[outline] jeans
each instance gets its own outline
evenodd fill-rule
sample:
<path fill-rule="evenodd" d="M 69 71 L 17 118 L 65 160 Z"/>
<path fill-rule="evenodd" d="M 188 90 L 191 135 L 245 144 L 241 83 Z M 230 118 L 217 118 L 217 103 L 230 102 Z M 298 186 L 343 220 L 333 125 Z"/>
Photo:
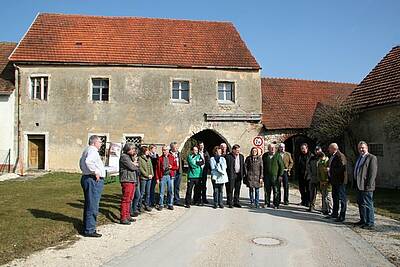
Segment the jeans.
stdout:
<path fill-rule="evenodd" d="M 339 218 L 345 219 L 345 216 L 347 208 L 347 206 L 346 185 L 343 184 L 339 185 L 332 185 L 332 189 L 333 207 L 332 216 L 334 217 L 338 217 L 339 215 Z M 340 206 L 340 214 L 339 211 L 339 204 Z"/>
<path fill-rule="evenodd" d="M 155 189 L 157 184 L 157 181 L 154 177 L 151 181 L 150 190 L 150 206 L 153 207 L 154 207 L 157 202 L 155 193 Z"/>
<path fill-rule="evenodd" d="M 167 197 L 168 195 L 167 204 L 169 207 L 173 206 L 174 194 L 174 180 L 173 178 L 172 180 L 170 175 L 165 175 L 161 178 L 160 183 L 160 197 L 159 206 L 162 207 L 164 206 L 164 202 L 165 188 L 167 188 Z"/>
<path fill-rule="evenodd" d="M 200 203 L 201 185 L 201 178 L 190 178 L 188 179 L 186 195 L 185 200 L 185 204 L 187 205 L 191 205 L 191 199 L 193 188 L 194 186 L 194 198 L 195 202 Z"/>
<path fill-rule="evenodd" d="M 81 178 L 81 186 L 83 190 L 84 196 L 83 224 L 83 234 L 90 234 L 96 232 L 96 225 L 97 217 L 99 210 L 99 204 L 104 185 L 104 181 L 105 180 L 101 179 L 97 182 L 92 176 L 84 175 Z"/>
<path fill-rule="evenodd" d="M 133 198 L 131 210 L 131 214 L 133 214 L 137 212 L 141 205 L 140 204 L 141 200 L 140 187 L 140 183 L 136 183 L 138 184 L 135 184 L 134 198 Z"/>
<path fill-rule="evenodd" d="M 315 208 L 315 205 L 317 193 L 319 189 L 319 182 L 315 183 L 314 182 L 310 182 L 309 187 L 310 185 L 310 200 L 309 207 L 313 209 Z"/>
<path fill-rule="evenodd" d="M 179 197 L 180 189 L 181 180 L 182 176 L 181 173 L 177 172 L 178 173 L 175 173 L 173 185 L 173 202 L 175 205 L 179 205 L 180 203 L 180 195 Z"/>
<path fill-rule="evenodd" d="M 130 218 L 130 209 L 135 189 L 135 183 L 123 182 L 122 184 L 121 182 L 122 192 L 122 196 L 121 200 L 120 211 L 121 215 L 120 216 L 121 222 Z"/>
<path fill-rule="evenodd" d="M 150 179 L 143 179 L 140 181 L 140 185 L 141 199 L 142 201 L 146 208 L 150 206 L 150 194 L 151 184 L 152 180 Z"/>
<path fill-rule="evenodd" d="M 374 225 L 374 211 L 373 196 L 373 192 L 371 191 L 358 191 L 358 202 L 360 218 L 360 221 L 364 223 L 365 225 L 372 226 Z"/>
<path fill-rule="evenodd" d="M 270 206 L 271 193 L 271 189 L 273 192 L 273 203 L 275 207 L 279 207 L 280 203 L 281 196 L 280 195 L 280 185 L 281 183 L 278 178 L 264 177 L 264 181 L 265 187 L 264 186 L 265 193 L 264 191 L 265 199 L 265 204 L 268 206 Z"/>
<path fill-rule="evenodd" d="M 284 194 L 283 195 L 283 202 L 284 204 L 288 204 L 289 202 L 289 189 L 288 172 L 286 171 L 284 171 L 282 183 L 283 187 Z"/>
<path fill-rule="evenodd" d="M 223 185 L 225 184 L 217 184 L 216 185 L 215 180 L 212 180 L 213 190 L 213 194 L 214 206 L 219 205 L 221 207 L 223 207 Z"/>
<path fill-rule="evenodd" d="M 259 205 L 259 188 L 251 188 L 250 186 L 249 190 L 250 200 L 251 204 L 255 204 L 256 207 L 260 206 Z"/>

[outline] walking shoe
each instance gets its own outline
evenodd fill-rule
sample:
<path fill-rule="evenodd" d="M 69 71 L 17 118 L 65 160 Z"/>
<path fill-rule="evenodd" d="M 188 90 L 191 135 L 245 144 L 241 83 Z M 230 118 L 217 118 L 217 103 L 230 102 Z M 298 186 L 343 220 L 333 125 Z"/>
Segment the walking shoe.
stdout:
<path fill-rule="evenodd" d="M 228 205 L 229 208 L 233 208 L 233 205 L 231 204 Z"/>
<path fill-rule="evenodd" d="M 278 204 L 276 207 L 275 205 L 275 209 L 279 209 L 280 208 Z"/>
<path fill-rule="evenodd" d="M 239 208 L 243 207 L 240 205 L 242 204 L 237 203 L 236 203 L 232 206 Z"/>
<path fill-rule="evenodd" d="M 209 204 L 210 203 L 207 199 L 202 202 L 205 204 Z"/>
<path fill-rule="evenodd" d="M 134 217 L 138 217 L 140 213 L 138 212 L 132 212 L 134 213 L 130 216 Z"/>
<path fill-rule="evenodd" d="M 100 234 L 95 231 L 96 232 L 85 234 L 83 234 L 83 236 L 88 237 L 93 237 L 98 238 L 102 236 L 102 234 Z"/>
<path fill-rule="evenodd" d="M 132 223 L 127 219 L 123 220 L 122 221 L 121 219 L 120 224 L 125 225 L 129 225 Z"/>
<path fill-rule="evenodd" d="M 223 209 L 225 207 L 223 206 L 225 205 L 221 204 L 220 203 L 219 208 Z"/>
<path fill-rule="evenodd" d="M 352 224 L 355 226 L 361 226 L 362 227 L 366 224 L 364 222 L 360 220 L 361 221 L 359 221 L 355 223 Z"/>
<path fill-rule="evenodd" d="M 374 230 L 375 228 L 375 226 L 373 225 L 366 225 L 366 224 L 360 227 L 363 229 L 368 230 Z"/>
<path fill-rule="evenodd" d="M 132 217 L 130 217 L 129 220 L 131 222 L 136 222 L 136 219 Z"/>
<path fill-rule="evenodd" d="M 289 205 L 289 202 L 284 202 L 284 205 Z"/>
<path fill-rule="evenodd" d="M 322 211 L 322 214 L 325 215 L 329 215 L 329 212 L 327 211 Z"/>
<path fill-rule="evenodd" d="M 217 209 L 218 206 L 215 204 L 213 205 L 213 209 Z"/>
<path fill-rule="evenodd" d="M 344 222 L 345 220 L 345 218 L 343 217 L 339 217 L 334 221 L 337 222 Z"/>
<path fill-rule="evenodd" d="M 146 206 L 145 209 L 145 211 L 150 212 L 153 210 L 151 208 Z"/>
<path fill-rule="evenodd" d="M 158 211 L 162 211 L 163 210 L 163 206 L 157 206 L 156 208 Z"/>
<path fill-rule="evenodd" d="M 169 211 L 170 210 L 174 210 L 174 207 L 172 206 L 168 206 Z"/>

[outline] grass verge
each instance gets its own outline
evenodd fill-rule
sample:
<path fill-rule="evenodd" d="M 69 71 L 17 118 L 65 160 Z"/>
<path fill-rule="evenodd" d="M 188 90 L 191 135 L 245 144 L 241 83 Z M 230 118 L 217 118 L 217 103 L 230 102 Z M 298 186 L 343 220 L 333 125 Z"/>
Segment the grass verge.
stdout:
<path fill-rule="evenodd" d="M 35 251 L 60 244 L 61 241 L 74 240 L 77 233 L 82 229 L 83 194 L 80 184 L 80 174 L 60 173 L 50 173 L 38 178 L 24 181 L 20 180 L 0 182 L 0 265 L 17 258 L 26 257 Z M 100 213 L 98 217 L 99 224 L 117 222 L 119 218 L 119 207 L 121 190 L 119 182 L 105 185 L 100 205 Z"/>

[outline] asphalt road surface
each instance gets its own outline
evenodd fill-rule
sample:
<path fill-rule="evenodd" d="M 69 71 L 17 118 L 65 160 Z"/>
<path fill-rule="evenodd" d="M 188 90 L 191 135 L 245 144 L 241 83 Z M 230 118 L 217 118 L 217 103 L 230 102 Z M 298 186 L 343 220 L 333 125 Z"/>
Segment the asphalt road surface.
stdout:
<path fill-rule="evenodd" d="M 115 258 L 104 265 L 109 266 L 274 266 L 393 266 L 380 253 L 345 224 L 339 224 L 327 219 L 317 213 L 306 212 L 305 208 L 292 203 L 277 210 L 268 208 L 251 209 L 247 206 L 231 209 L 227 208 L 214 210 L 211 206 L 198 207 L 194 206 L 177 221 L 140 245 L 131 248 L 120 257 Z M 242 186 L 242 204 L 248 204 L 248 192 L 246 187 Z M 299 201 L 297 197 L 293 195 L 290 200 L 295 204 Z M 211 184 L 208 191 L 211 195 L 212 189 Z"/>

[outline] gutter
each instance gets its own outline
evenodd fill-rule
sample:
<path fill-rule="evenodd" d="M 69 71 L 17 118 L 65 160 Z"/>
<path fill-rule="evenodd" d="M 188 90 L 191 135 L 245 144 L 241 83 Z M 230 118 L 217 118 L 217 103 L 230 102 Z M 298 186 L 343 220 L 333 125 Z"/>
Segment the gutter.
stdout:
<path fill-rule="evenodd" d="M 16 162 L 14 166 L 14 173 L 18 167 L 19 166 L 20 175 L 23 176 L 24 174 L 24 162 L 22 152 L 21 154 L 22 148 L 22 144 L 21 123 L 21 91 L 20 87 L 21 85 L 20 68 L 15 64 L 13 64 L 13 65 L 15 69 L 15 89 L 17 93 L 17 110 L 16 108 L 17 116 L 17 158 Z"/>

